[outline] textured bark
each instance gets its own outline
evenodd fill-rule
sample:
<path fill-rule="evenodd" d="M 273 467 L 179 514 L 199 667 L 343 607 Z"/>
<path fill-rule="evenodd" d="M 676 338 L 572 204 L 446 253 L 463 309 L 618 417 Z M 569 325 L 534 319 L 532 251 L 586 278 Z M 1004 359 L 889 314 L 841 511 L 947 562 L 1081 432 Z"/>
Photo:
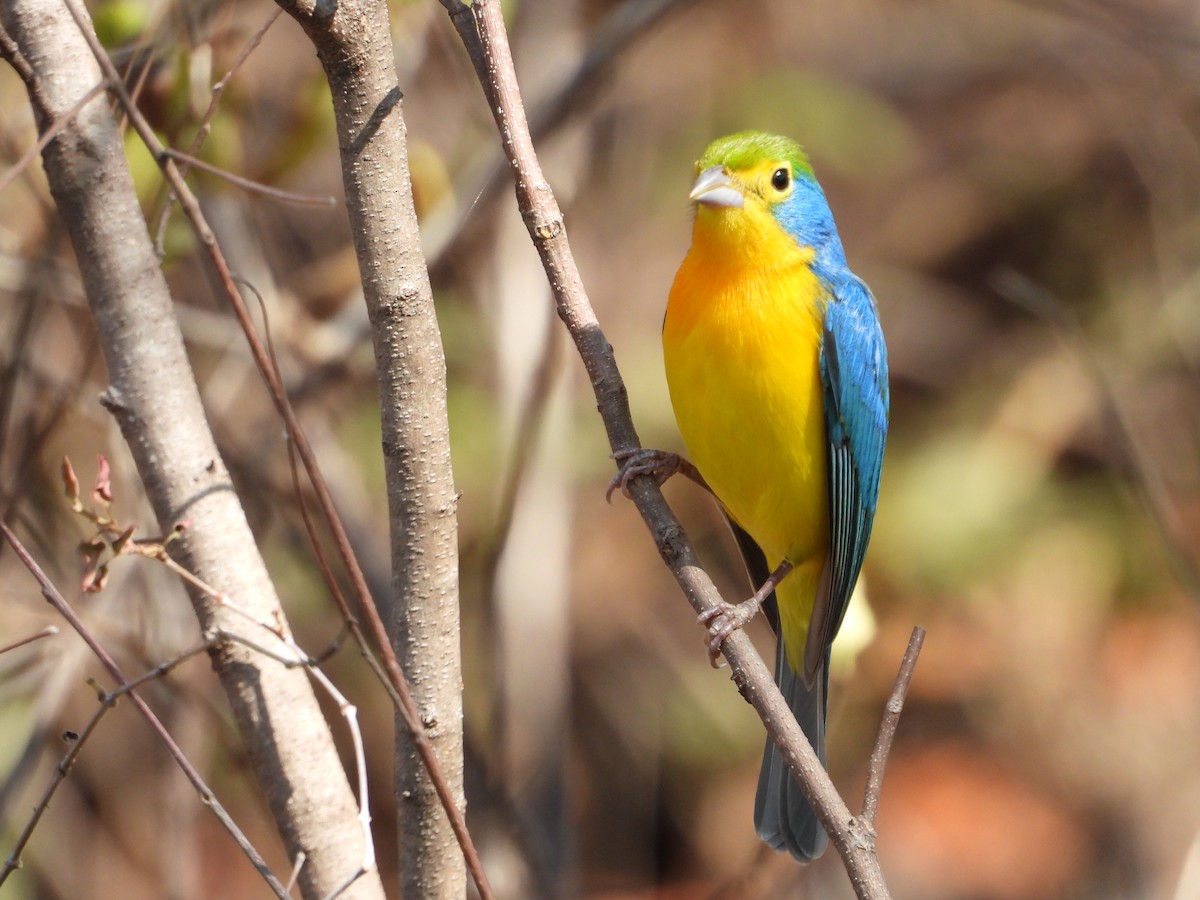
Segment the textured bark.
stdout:
<path fill-rule="evenodd" d="M 462 720 L 456 498 L 450 462 L 444 357 L 413 202 L 406 155 L 406 136 L 386 5 L 382 0 L 346 0 L 335 5 L 280 2 L 303 27 L 313 41 L 330 83 L 341 153 L 346 200 L 371 324 L 379 383 L 383 442 L 391 524 L 393 592 L 387 615 L 396 652 L 445 777 L 463 809 Z M 398 725 L 396 772 L 405 898 L 461 898 L 465 893 L 463 855 L 406 727 Z"/>
<path fill-rule="evenodd" d="M 118 420 L 163 531 L 186 518 L 191 526 L 172 548 L 179 561 L 254 620 L 287 630 L 285 617 L 208 426 L 169 294 L 134 193 L 121 138 L 105 97 L 99 95 L 43 150 L 43 163 L 60 216 L 71 237 L 109 371 L 110 385 L 102 401 Z M 298 880 L 305 897 L 325 896 L 360 868 L 365 852 L 354 798 L 304 669 L 288 668 L 238 644 L 224 643 L 211 655 L 289 856 L 307 855 Z M 0 5 L 0 21 L 11 42 L 4 47 L 26 84 L 40 129 L 45 130 L 101 80 L 100 70 L 64 3 L 12 0 Z M 219 627 L 248 635 L 270 647 L 272 636 L 198 590 L 189 592 L 202 628 L 208 633 Z M 384 895 L 376 872 L 361 877 L 343 896 L 372 899 Z"/>

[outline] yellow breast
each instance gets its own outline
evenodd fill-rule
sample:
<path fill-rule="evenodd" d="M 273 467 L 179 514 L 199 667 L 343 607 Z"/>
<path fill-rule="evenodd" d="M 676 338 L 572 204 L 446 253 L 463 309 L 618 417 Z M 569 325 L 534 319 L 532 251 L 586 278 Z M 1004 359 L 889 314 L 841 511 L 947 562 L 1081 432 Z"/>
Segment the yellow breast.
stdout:
<path fill-rule="evenodd" d="M 758 542 L 773 567 L 785 557 L 795 565 L 818 570 L 828 545 L 827 477 L 823 409 L 818 363 L 824 297 L 818 280 L 811 270 L 812 250 L 799 247 L 773 221 L 749 235 L 744 227 L 732 228 L 728 216 L 745 212 L 699 209 L 693 244 L 670 292 L 663 336 L 666 374 L 677 421 L 689 455 L 734 520 Z"/>

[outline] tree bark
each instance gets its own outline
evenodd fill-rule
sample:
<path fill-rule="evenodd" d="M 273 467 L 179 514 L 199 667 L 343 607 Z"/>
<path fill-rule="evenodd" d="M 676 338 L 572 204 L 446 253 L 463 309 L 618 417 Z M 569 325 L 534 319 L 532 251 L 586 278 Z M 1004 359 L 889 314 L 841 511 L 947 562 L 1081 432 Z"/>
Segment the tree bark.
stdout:
<path fill-rule="evenodd" d="M 372 331 L 379 385 L 393 562 L 392 596 L 388 613 L 394 646 L 445 777 L 463 809 L 462 697 L 458 594 L 457 499 L 451 470 L 444 356 L 419 234 L 407 163 L 406 136 L 386 4 L 380 0 L 345 0 L 334 5 L 280 0 L 280 5 L 300 23 L 313 42 L 330 83 L 342 159 L 345 194 Z M 448 820 L 405 727 L 398 722 L 396 768 L 404 897 L 462 899 L 466 888 L 463 857 Z"/>
<path fill-rule="evenodd" d="M 202 629 L 211 635 L 221 629 L 245 634 L 263 645 L 287 651 L 267 628 L 255 628 L 251 620 L 288 634 L 284 614 L 207 423 L 165 281 L 135 196 L 120 134 L 105 98 L 99 95 L 43 150 L 43 163 L 59 214 L 71 237 L 109 372 L 110 386 L 101 400 L 119 422 L 163 532 L 185 519 L 190 527 L 170 547 L 180 562 L 226 598 L 223 603 L 192 587 L 188 590 Z M 239 644 L 225 641 L 212 652 L 213 662 L 249 752 L 252 764 L 291 859 L 306 854 L 298 882 L 305 897 L 324 897 L 357 871 L 364 860 L 364 837 L 356 816 L 356 803 L 305 671 L 285 666 Z M 15 0 L 0 5 L 5 54 L 25 81 L 40 129 L 45 131 L 103 79 L 98 66 L 65 4 Z M 383 898 L 383 891 L 376 871 L 360 877 L 342 897 Z"/>

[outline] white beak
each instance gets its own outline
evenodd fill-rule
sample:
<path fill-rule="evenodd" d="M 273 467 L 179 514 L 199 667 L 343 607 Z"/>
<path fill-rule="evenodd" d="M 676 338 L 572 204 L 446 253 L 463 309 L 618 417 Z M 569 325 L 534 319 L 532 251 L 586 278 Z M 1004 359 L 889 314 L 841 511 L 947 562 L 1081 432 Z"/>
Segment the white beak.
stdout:
<path fill-rule="evenodd" d="M 721 166 L 713 166 L 700 173 L 693 185 L 689 198 L 693 202 L 713 207 L 728 208 L 740 208 L 744 206 L 744 195 L 735 182 Z"/>

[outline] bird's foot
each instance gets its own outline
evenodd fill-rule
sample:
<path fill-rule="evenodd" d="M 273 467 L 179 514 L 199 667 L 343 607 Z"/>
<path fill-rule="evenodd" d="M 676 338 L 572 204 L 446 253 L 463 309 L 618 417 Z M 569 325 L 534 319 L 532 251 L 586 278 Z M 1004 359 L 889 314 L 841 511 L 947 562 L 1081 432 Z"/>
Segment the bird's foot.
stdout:
<path fill-rule="evenodd" d="M 612 478 L 606 491 L 606 501 L 611 502 L 611 496 L 618 488 L 626 498 L 631 498 L 629 484 L 632 479 L 644 475 L 652 475 L 660 486 L 679 471 L 696 470 L 677 453 L 647 448 L 639 448 L 634 450 L 619 451 L 612 455 L 619 465 L 618 473 Z"/>
<path fill-rule="evenodd" d="M 710 663 L 714 668 L 719 668 L 718 659 L 724 642 L 730 635 L 750 622 L 759 611 L 762 605 L 780 583 L 793 570 L 793 564 L 785 559 L 771 573 L 767 579 L 749 599 L 737 604 L 721 602 L 700 615 L 697 620 L 707 628 L 709 633 L 708 652 Z"/>
<path fill-rule="evenodd" d="M 715 668 L 721 667 L 718 661 L 724 643 L 727 638 L 750 622 L 759 611 L 763 598 L 756 594 L 749 599 L 737 604 L 723 602 L 707 610 L 698 617 L 699 623 L 707 628 L 709 634 L 708 645 L 708 654 L 711 665 Z"/>

